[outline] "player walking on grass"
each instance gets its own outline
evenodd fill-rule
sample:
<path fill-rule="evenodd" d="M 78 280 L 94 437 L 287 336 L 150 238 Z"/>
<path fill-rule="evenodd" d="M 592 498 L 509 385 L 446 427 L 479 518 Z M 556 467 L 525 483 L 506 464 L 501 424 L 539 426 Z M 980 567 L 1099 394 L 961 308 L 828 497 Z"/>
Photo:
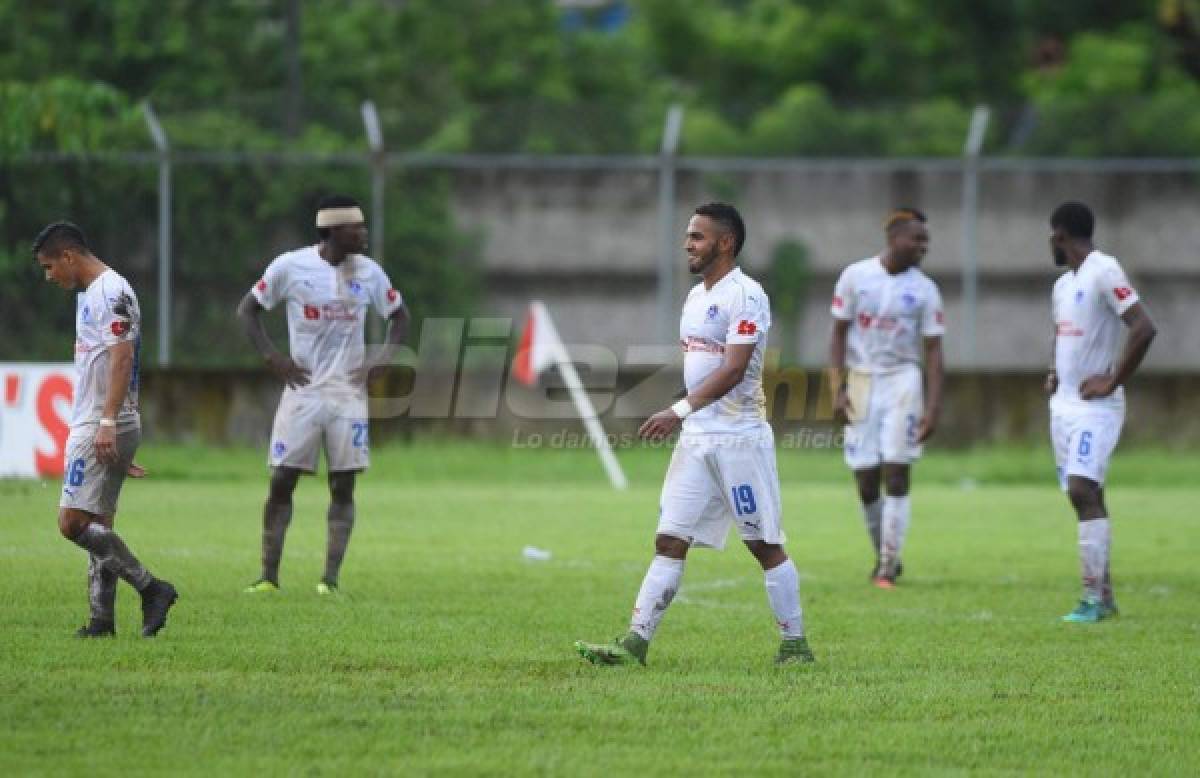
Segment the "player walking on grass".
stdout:
<path fill-rule="evenodd" d="M 796 567 L 785 552 L 773 433 L 767 422 L 762 381 L 763 359 L 771 319 L 768 299 L 761 286 L 734 264 L 745 240 L 745 228 L 737 209 L 723 203 L 698 206 L 688 225 L 685 244 L 689 271 L 703 278 L 687 296 L 680 324 L 687 397 L 650 417 L 638 431 L 643 438 L 662 439 L 683 427 L 663 484 L 654 558 L 638 592 L 628 633 L 610 644 L 575 643 L 576 650 L 592 664 L 645 664 L 649 643 L 681 584 L 687 553 L 693 545 L 722 549 L 731 523 L 764 570 L 767 595 L 783 638 L 775 661 L 780 664 L 814 661 L 805 637 Z"/>
<path fill-rule="evenodd" d="M 844 456 L 855 477 L 866 525 L 876 556 L 870 579 L 880 588 L 891 589 L 902 571 L 901 554 L 910 519 L 911 468 L 922 452 L 922 445 L 935 432 L 941 409 L 943 377 L 942 336 L 945 330 L 942 301 L 937 285 L 918 268 L 929 247 L 929 235 L 924 214 L 910 207 L 892 211 L 885 222 L 886 248 L 880 255 L 855 262 L 842 272 L 835 287 L 831 310 L 834 320 L 830 351 L 830 384 L 837 388 L 834 413 L 847 419 Z M 881 480 L 885 496 L 880 498 Z"/>
<path fill-rule="evenodd" d="M 115 636 L 115 604 L 118 577 L 140 592 L 143 616 L 142 636 L 153 637 L 165 624 L 168 612 L 177 599 L 176 589 L 168 582 L 155 578 L 136 558 L 113 528 L 120 490 L 127 473 L 136 468 L 132 463 L 141 435 L 138 405 L 138 352 L 141 332 L 139 307 L 135 293 L 125 279 L 92 254 L 80 229 L 71 223 L 61 222 L 46 226 L 33 242 L 33 253 L 46 278 L 67 290 L 84 289 L 77 297 L 74 358 L 78 376 L 69 433 L 65 448 L 64 475 L 58 520 L 61 534 L 89 552 L 90 621 L 75 633 L 82 638 Z"/>
<path fill-rule="evenodd" d="M 381 266 L 365 255 L 368 233 L 361 207 L 352 198 L 332 195 L 319 204 L 315 220 L 320 243 L 278 256 L 239 305 L 238 313 L 246 333 L 271 371 L 286 383 L 275 417 L 268 456 L 272 474 L 263 514 L 261 578 L 244 591 L 251 593 L 275 592 L 279 587 L 279 567 L 286 533 L 293 514 L 293 495 L 300 473 L 315 473 L 322 446 L 326 453 L 330 495 L 325 571 L 317 587 L 318 594 L 336 594 L 340 569 L 355 520 L 354 490 L 356 474 L 369 467 L 367 381 L 372 371 L 387 364 L 392 348 L 406 337 L 410 315 Z M 286 303 L 290 357 L 279 353 L 265 331 L 260 314 Z M 386 344 L 372 355 L 366 352 L 364 329 L 368 305 L 389 322 Z"/>
<path fill-rule="evenodd" d="M 1055 330 L 1053 364 L 1045 382 L 1050 394 L 1051 435 L 1059 481 L 1078 517 L 1078 540 L 1084 595 L 1078 606 L 1062 619 L 1067 622 L 1094 623 L 1118 614 L 1109 571 L 1110 527 L 1103 486 L 1108 463 L 1119 437 L 1125 414 L 1124 386 L 1145 356 L 1157 330 L 1116 258 L 1093 248 L 1094 217 L 1088 206 L 1072 201 L 1059 206 L 1051 215 L 1051 249 L 1056 266 L 1069 268 L 1056 280 L 1051 297 Z M 1117 360 L 1121 321 L 1130 329 L 1123 352 Z"/>

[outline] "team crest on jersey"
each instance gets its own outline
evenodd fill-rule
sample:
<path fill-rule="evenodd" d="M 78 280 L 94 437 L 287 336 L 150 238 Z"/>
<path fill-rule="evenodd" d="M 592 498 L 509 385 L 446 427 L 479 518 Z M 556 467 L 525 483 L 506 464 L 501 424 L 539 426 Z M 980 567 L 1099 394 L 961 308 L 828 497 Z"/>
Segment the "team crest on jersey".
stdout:
<path fill-rule="evenodd" d="M 719 307 L 715 304 L 709 306 L 706 313 L 706 320 L 711 321 L 715 319 L 718 315 L 719 311 Z"/>
<path fill-rule="evenodd" d="M 906 308 L 914 308 L 917 304 L 917 297 L 911 292 L 906 291 L 901 296 L 901 300 Z"/>
<path fill-rule="evenodd" d="M 1080 289 L 1075 292 L 1074 299 L 1075 304 L 1080 304 L 1084 301 L 1085 294 L 1084 290 Z"/>
<path fill-rule="evenodd" d="M 363 293 L 363 288 L 360 282 L 355 279 L 350 279 L 347 283 L 347 287 L 351 293 L 356 296 L 361 296 Z"/>

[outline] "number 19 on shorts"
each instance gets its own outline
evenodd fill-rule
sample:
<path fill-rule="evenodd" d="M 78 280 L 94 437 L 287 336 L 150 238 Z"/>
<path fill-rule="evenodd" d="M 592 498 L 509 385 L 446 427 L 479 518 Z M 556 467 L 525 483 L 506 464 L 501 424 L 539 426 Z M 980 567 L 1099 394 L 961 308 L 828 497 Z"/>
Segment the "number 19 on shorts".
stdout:
<path fill-rule="evenodd" d="M 752 515 L 756 513 L 757 508 L 752 488 L 748 483 L 732 487 L 733 503 L 737 516 Z"/>

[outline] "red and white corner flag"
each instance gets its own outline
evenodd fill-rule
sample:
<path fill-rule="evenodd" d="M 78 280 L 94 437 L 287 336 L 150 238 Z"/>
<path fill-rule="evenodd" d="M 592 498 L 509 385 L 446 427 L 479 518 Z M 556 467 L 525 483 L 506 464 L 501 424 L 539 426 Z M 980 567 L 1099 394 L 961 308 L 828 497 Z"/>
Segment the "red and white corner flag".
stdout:
<path fill-rule="evenodd" d="M 525 326 L 512 367 L 512 375 L 527 386 L 535 386 L 541 373 L 553 366 L 557 366 L 578 413 L 589 435 L 613 487 L 619 490 L 627 489 L 627 480 L 613 452 L 592 404 L 546 307 L 541 301 L 532 301 Z"/>

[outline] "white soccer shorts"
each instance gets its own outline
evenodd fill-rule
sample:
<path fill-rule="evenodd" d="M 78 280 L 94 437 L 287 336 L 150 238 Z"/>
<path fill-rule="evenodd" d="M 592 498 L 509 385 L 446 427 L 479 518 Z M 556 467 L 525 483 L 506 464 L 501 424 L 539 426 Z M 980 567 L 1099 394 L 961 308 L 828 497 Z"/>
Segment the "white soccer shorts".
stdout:
<path fill-rule="evenodd" d="M 63 484 L 58 507 L 82 510 L 98 516 L 110 517 L 115 515 L 121 489 L 141 438 L 140 427 L 131 427 L 116 431 L 117 461 L 111 465 L 103 465 L 96 459 L 94 441 L 97 428 L 94 423 L 71 429 L 65 447 Z"/>
<path fill-rule="evenodd" d="M 858 374 L 851 380 L 866 383 L 859 387 L 852 387 L 851 402 L 865 406 L 856 408 L 857 418 L 845 428 L 844 460 L 854 470 L 873 468 L 883 463 L 910 464 L 918 459 L 923 451 L 918 439 L 919 424 L 924 412 L 922 373 L 918 367 L 912 366 L 881 374 Z"/>
<path fill-rule="evenodd" d="M 320 451 L 324 447 L 329 472 L 362 471 L 369 467 L 369 448 L 366 394 L 354 395 L 327 393 L 314 389 L 297 390 L 285 388 L 274 420 L 267 462 L 272 467 L 289 467 L 312 473 L 317 469 Z"/>
<path fill-rule="evenodd" d="M 1066 492 L 1068 476 L 1081 476 L 1102 485 L 1113 452 L 1118 442 L 1124 419 L 1124 407 L 1118 408 L 1088 408 L 1051 410 L 1051 437 L 1054 451 L 1057 477 L 1061 488 Z"/>
<path fill-rule="evenodd" d="M 660 500 L 660 516 L 656 532 L 685 540 L 695 546 L 723 549 L 730 525 L 735 525 L 742 540 L 758 540 L 781 545 L 786 539 L 781 526 L 782 510 L 773 436 L 768 428 L 751 436 L 713 434 L 682 437 L 674 450 L 664 483 Z"/>

